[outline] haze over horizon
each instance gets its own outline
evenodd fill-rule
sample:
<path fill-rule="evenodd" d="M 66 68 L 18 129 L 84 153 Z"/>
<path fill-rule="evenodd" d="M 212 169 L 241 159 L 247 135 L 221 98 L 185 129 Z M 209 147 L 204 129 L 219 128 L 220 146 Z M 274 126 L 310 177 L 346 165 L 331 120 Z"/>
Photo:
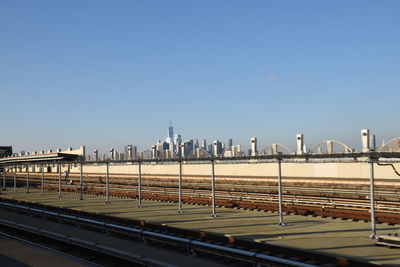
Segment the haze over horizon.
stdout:
<path fill-rule="evenodd" d="M 175 132 L 186 138 L 226 141 L 230 138 L 246 147 L 251 137 L 259 137 L 259 148 L 272 143 L 280 143 L 294 147 L 296 133 L 303 133 L 308 147 L 327 139 L 336 139 L 356 148 L 360 147 L 360 129 L 369 128 L 377 137 L 378 145 L 383 139 L 388 140 L 400 134 L 398 122 L 400 91 L 397 87 L 400 83 L 400 22 L 398 1 L 204 1 L 116 1 L 16 1 L 6 0 L 0 2 L 0 81 L 2 125 L 0 133 L 0 145 L 12 145 L 15 152 L 74 147 L 86 145 L 90 154 L 95 147 L 104 150 L 113 147 L 119 149 L 128 144 L 138 145 L 140 151 L 151 146 L 156 140 L 165 138 L 169 121 L 173 122 Z"/>

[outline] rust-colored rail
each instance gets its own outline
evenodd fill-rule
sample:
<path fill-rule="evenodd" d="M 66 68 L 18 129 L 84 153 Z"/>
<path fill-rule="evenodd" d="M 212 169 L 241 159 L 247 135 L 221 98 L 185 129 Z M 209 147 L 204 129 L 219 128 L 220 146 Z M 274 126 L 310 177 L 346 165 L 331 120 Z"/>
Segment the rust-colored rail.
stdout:
<path fill-rule="evenodd" d="M 296 184 L 293 180 L 289 186 L 284 183 L 284 212 L 303 215 L 329 217 L 355 220 L 370 221 L 368 191 L 363 184 L 356 186 L 352 183 L 346 190 L 342 183 L 338 189 L 334 187 L 335 181 L 326 182 L 333 187 L 321 192 L 320 188 L 310 185 L 304 192 L 303 183 Z M 237 181 L 225 180 L 217 184 L 217 194 L 216 205 L 225 207 L 254 209 L 274 212 L 278 211 L 276 183 L 268 182 L 264 183 L 264 191 L 260 190 L 260 186 L 258 182 L 251 187 L 251 181 L 244 182 L 246 187 L 241 189 Z M 400 224 L 400 200 L 397 187 L 377 187 L 377 208 L 376 219 L 378 223 Z M 142 198 L 165 201 L 178 201 L 177 180 L 170 178 L 155 179 L 151 178 L 143 178 L 142 185 Z M 183 203 L 210 205 L 211 201 L 209 189 L 205 184 L 205 179 L 184 179 Z M 131 177 L 113 175 L 111 178 L 110 195 L 124 197 L 137 198 L 137 187 L 136 180 Z M 88 174 L 84 175 L 83 192 L 93 194 L 104 194 L 105 179 L 102 175 Z M 71 175 L 66 178 L 62 177 L 62 191 L 79 192 L 79 175 Z M 58 174 L 45 174 L 45 190 L 58 190 Z M 30 185 L 40 187 L 41 179 L 39 174 L 30 174 Z M 25 185 L 26 179 L 24 174 L 18 172 L 17 177 L 18 185 Z M 8 174 L 7 179 L 9 183 L 13 183 L 13 174 Z M 343 195 L 340 191 L 346 191 Z"/>

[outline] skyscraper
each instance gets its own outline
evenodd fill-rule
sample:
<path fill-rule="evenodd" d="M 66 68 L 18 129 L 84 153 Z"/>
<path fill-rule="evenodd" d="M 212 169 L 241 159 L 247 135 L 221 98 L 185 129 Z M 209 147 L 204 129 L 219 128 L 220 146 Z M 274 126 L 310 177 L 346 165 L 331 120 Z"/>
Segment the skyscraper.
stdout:
<path fill-rule="evenodd" d="M 173 140 L 174 134 L 173 127 L 170 121 L 170 126 L 168 128 L 168 138 L 171 140 Z"/>
<path fill-rule="evenodd" d="M 185 140 L 185 143 L 184 141 L 186 155 L 182 155 L 182 156 L 186 156 L 190 154 L 193 151 L 194 147 L 194 140 L 192 139 L 187 139 L 189 140 Z"/>
<path fill-rule="evenodd" d="M 213 149 L 212 153 L 214 156 L 218 156 L 222 154 L 223 149 L 222 144 L 220 141 L 217 140 L 213 142 Z"/>
<path fill-rule="evenodd" d="M 125 159 L 130 159 L 129 156 L 129 151 L 128 153 L 129 147 L 131 149 L 134 147 L 131 145 L 126 145 L 128 146 L 124 146 L 124 155 Z"/>
<path fill-rule="evenodd" d="M 201 148 L 207 151 L 207 143 L 205 139 L 204 138 L 201 142 Z"/>
<path fill-rule="evenodd" d="M 180 134 L 175 134 L 174 137 L 174 143 L 177 144 L 181 144 L 182 142 L 182 138 Z"/>

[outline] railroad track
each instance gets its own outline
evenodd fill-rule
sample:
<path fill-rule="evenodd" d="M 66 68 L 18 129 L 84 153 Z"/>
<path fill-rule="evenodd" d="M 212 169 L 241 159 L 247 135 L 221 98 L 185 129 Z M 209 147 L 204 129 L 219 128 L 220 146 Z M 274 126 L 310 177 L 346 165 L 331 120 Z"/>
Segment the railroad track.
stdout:
<path fill-rule="evenodd" d="M 324 196 L 325 197 L 334 197 L 352 199 L 364 199 L 369 198 L 369 185 L 364 183 L 354 184 L 347 184 L 337 179 L 325 180 L 323 183 L 319 182 L 296 182 L 293 180 L 284 182 L 283 191 L 286 195 L 296 195 L 316 197 Z M 249 179 L 245 180 L 217 179 L 216 186 L 217 190 L 229 192 L 269 194 L 274 194 L 277 190 L 276 180 L 268 179 L 264 181 L 253 182 Z M 390 183 L 387 182 L 380 185 L 377 182 L 375 193 L 375 199 L 382 201 L 391 201 L 400 202 L 400 184 Z M 176 188 L 177 184 L 177 178 L 153 178 L 143 177 L 142 184 L 149 187 L 170 188 Z M 121 189 L 134 189 L 137 185 L 137 178 L 133 177 L 110 175 L 110 181 L 113 186 Z M 211 182 L 204 178 L 184 178 L 183 183 L 185 188 L 201 190 L 209 190 Z M 86 187 L 104 186 L 105 178 L 103 175 L 85 174 L 83 180 Z M 66 178 L 62 177 L 62 183 L 65 187 L 68 184 L 79 184 L 79 175 L 75 174 L 71 174 Z M 46 173 L 45 178 L 46 183 L 57 183 L 59 175 Z M 41 175 L 33 172 L 30 176 L 31 182 L 40 183 Z M 16 175 L 17 181 L 24 183 L 26 180 L 26 174 L 18 173 Z M 7 180 L 12 181 L 14 176 L 10 172 L 7 176 Z"/>
<path fill-rule="evenodd" d="M 297 190 L 285 188 L 283 198 L 283 209 L 286 213 L 348 219 L 355 220 L 370 221 L 370 216 L 369 212 L 370 206 L 368 196 L 365 192 L 363 193 L 367 196 L 348 198 L 349 190 L 342 196 L 325 196 L 304 195 L 303 189 Z M 278 199 L 276 193 L 243 192 L 244 191 L 221 190 L 224 186 L 218 185 L 216 193 L 216 204 L 225 207 L 255 209 L 269 211 L 278 211 L 277 203 Z M 391 201 L 379 200 L 375 202 L 376 204 L 376 219 L 378 223 L 400 224 L 400 205 L 398 201 Z M 166 201 L 178 201 L 177 191 L 177 187 L 166 187 L 156 186 L 144 183 L 141 190 L 143 198 Z M 184 188 L 182 192 L 183 201 L 187 203 L 207 205 L 211 205 L 210 193 L 210 189 Z M 123 184 L 113 182 L 110 186 L 110 194 L 115 196 L 136 198 L 138 196 L 137 191 L 137 185 L 133 184 Z M 85 182 L 83 185 L 83 193 L 100 194 L 104 194 L 104 183 Z M 74 179 L 71 184 L 62 183 L 62 190 L 76 192 L 80 190 L 79 185 Z M 45 189 L 52 190 L 58 190 L 58 183 L 55 178 L 45 180 Z M 40 181 L 37 177 L 31 179 L 31 186 L 40 187 Z M 24 186 L 26 181 L 17 180 L 17 185 Z M 353 191 L 353 196 L 359 193 L 358 189 L 357 191 Z M 13 183 L 13 180 L 8 179 L 8 184 Z"/>
<path fill-rule="evenodd" d="M 120 218 L 39 204 L 0 198 L 0 208 L 8 211 L 65 224 L 134 240 L 138 242 L 145 242 L 156 246 L 162 244 L 185 253 L 218 258 L 243 263 L 240 265 L 230 264 L 234 266 L 245 266 L 257 264 L 261 266 L 297 266 L 301 267 L 324 266 L 374 266 L 374 265 L 345 258 L 307 252 L 307 251 L 242 240 L 215 234 L 181 229 L 129 219 Z M 112 248 L 98 247 L 101 245 L 91 243 L 84 240 L 69 240 L 64 236 L 41 229 L 31 227 L 2 219 L 0 225 L 46 238 L 55 239 L 59 241 L 63 240 L 92 251 L 101 251 L 118 259 L 127 260 L 131 255 L 125 254 Z M 147 262 L 143 263 L 152 266 L 167 266 L 159 262 Z"/>

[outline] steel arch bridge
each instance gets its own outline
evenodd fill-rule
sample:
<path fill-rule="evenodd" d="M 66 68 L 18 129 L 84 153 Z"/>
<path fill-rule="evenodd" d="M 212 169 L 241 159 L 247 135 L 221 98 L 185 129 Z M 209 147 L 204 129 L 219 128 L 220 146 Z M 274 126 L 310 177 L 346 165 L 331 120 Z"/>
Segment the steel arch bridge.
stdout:
<path fill-rule="evenodd" d="M 277 143 L 275 144 L 271 144 L 265 147 L 260 153 L 260 155 L 272 155 L 280 153 L 285 154 L 289 154 L 293 153 L 289 148 L 281 144 L 277 144 Z"/>
<path fill-rule="evenodd" d="M 400 136 L 394 138 L 382 145 L 376 150 L 379 152 L 400 152 Z"/>
<path fill-rule="evenodd" d="M 221 153 L 222 157 L 233 157 L 233 153 L 232 149 L 226 149 Z M 242 150 L 234 152 L 236 153 L 235 157 L 240 157 L 247 156 L 247 153 L 245 151 Z"/>
<path fill-rule="evenodd" d="M 202 148 L 196 148 L 191 151 L 187 157 L 190 158 L 207 158 L 212 156 L 207 152 L 207 151 Z"/>
<path fill-rule="evenodd" d="M 152 158 L 152 154 L 151 150 L 146 150 L 144 151 L 143 151 L 139 153 L 138 154 L 140 159 L 150 159 Z"/>
<path fill-rule="evenodd" d="M 349 146 L 342 142 L 335 140 L 325 140 L 316 145 L 311 149 L 311 153 L 318 154 L 324 153 L 328 154 L 339 153 L 350 153 L 355 152 Z"/>

